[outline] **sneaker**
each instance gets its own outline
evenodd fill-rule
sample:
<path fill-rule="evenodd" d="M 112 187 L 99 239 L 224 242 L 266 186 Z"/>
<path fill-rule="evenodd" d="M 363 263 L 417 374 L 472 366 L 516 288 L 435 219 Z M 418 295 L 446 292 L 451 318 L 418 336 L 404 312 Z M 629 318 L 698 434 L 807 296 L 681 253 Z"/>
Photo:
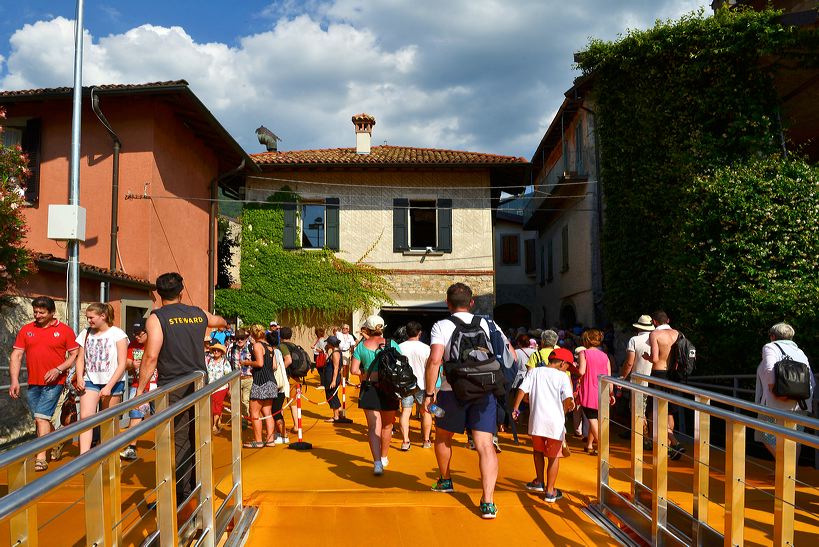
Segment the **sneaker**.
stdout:
<path fill-rule="evenodd" d="M 278 435 L 277 434 L 273 443 L 274 444 L 278 445 L 281 444 L 285 444 L 285 438 Z"/>
<path fill-rule="evenodd" d="M 387 468 L 389 464 L 389 460 L 388 457 L 382 457 L 381 459 L 381 463 L 384 468 Z"/>
<path fill-rule="evenodd" d="M 496 505 L 493 503 L 488 503 L 482 501 L 480 505 L 480 511 L 482 519 L 492 519 L 496 518 L 498 511 Z"/>
<path fill-rule="evenodd" d="M 544 484 L 536 479 L 532 481 L 525 484 L 525 487 L 528 491 L 541 493 L 545 492 Z"/>
<path fill-rule="evenodd" d="M 432 491 L 444 493 L 450 493 L 454 492 L 453 484 L 451 479 L 439 478 L 436 483 L 431 487 Z"/>
<path fill-rule="evenodd" d="M 499 445 L 499 442 L 497 437 L 494 437 L 493 440 L 493 444 L 495 448 L 496 453 L 501 453 L 502 450 L 501 449 Z"/>
<path fill-rule="evenodd" d="M 555 489 L 555 493 L 547 493 L 544 497 L 544 501 L 551 503 L 553 503 L 563 498 L 563 494 L 561 490 Z"/>
<path fill-rule="evenodd" d="M 432 445 L 431 441 L 427 440 L 425 441 L 423 441 L 422 448 L 426 449 L 432 447 Z"/>
<path fill-rule="evenodd" d="M 283 439 L 283 443 L 285 444 L 289 444 L 290 442 L 289 437 L 285 436 Z"/>
<path fill-rule="evenodd" d="M 384 467 L 381 461 L 379 460 L 374 462 L 373 469 L 373 474 L 379 476 L 377 475 L 382 475 L 384 471 Z"/>
<path fill-rule="evenodd" d="M 127 447 L 124 451 L 120 452 L 120 458 L 131 461 L 139 459 L 138 458 L 135 448 L 131 447 Z"/>

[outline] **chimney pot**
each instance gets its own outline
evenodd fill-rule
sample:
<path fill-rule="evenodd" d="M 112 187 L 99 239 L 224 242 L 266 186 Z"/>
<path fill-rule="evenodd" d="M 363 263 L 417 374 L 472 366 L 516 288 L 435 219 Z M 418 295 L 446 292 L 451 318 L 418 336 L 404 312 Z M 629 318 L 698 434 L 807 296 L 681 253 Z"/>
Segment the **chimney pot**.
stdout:
<path fill-rule="evenodd" d="M 375 125 L 376 121 L 374 117 L 366 113 L 363 113 L 352 116 L 352 121 L 354 125 L 356 134 L 356 154 L 369 154 L 371 150 L 371 139 L 373 126 Z"/>

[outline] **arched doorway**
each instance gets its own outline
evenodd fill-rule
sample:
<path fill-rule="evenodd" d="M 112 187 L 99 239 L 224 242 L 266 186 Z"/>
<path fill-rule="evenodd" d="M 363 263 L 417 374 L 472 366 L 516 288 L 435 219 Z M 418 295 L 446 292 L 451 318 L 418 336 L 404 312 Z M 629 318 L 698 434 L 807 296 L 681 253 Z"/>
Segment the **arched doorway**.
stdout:
<path fill-rule="evenodd" d="M 560 315 L 560 327 L 563 329 L 571 329 L 577 322 L 577 318 L 575 309 L 572 303 L 564 303 L 561 308 Z"/>
<path fill-rule="evenodd" d="M 530 310 L 520 304 L 512 303 L 507 303 L 495 307 L 493 311 L 493 319 L 505 329 L 510 328 L 526 327 L 528 328 L 532 326 L 532 315 Z"/>

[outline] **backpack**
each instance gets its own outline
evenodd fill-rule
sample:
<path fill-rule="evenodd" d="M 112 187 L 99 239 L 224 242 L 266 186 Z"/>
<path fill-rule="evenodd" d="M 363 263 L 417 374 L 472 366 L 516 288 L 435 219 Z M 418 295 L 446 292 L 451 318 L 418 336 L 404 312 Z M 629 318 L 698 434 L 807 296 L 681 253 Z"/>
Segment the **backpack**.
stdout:
<path fill-rule="evenodd" d="M 517 375 L 516 360 L 516 355 L 511 351 L 502 333 L 492 319 L 487 316 L 478 316 L 486 320 L 489 327 L 490 335 L 489 339 L 495 359 L 502 365 L 502 370 L 507 387 L 511 387 L 515 381 Z"/>
<path fill-rule="evenodd" d="M 502 369 L 504 367 L 497 359 L 488 336 L 481 326 L 481 318 L 475 315 L 469 325 L 454 315 L 448 318 L 455 326 L 450 341 L 449 355 L 445 355 L 444 373 L 458 400 L 462 402 L 469 402 L 483 397 L 488 394 L 504 396 L 506 383 Z"/>
<path fill-rule="evenodd" d="M 374 365 L 369 368 L 371 374 L 376 369 L 378 373 L 377 387 L 382 391 L 391 394 L 396 394 L 402 398 L 414 395 L 419 389 L 417 385 L 417 379 L 407 357 L 400 353 L 398 349 L 392 345 L 388 338 L 384 346 L 377 353 L 374 360 Z"/>
<path fill-rule="evenodd" d="M 805 401 L 810 398 L 810 380 L 811 372 L 809 366 L 805 363 L 798 362 L 788 356 L 779 344 L 775 344 L 782 354 L 782 359 L 774 364 L 774 378 L 773 393 L 779 397 L 785 397 L 792 400 L 798 401 L 799 407 L 803 410 L 807 410 L 807 405 Z"/>
<path fill-rule="evenodd" d="M 288 376 L 292 378 L 302 378 L 306 376 L 310 368 L 309 364 L 310 362 L 306 351 L 299 346 L 290 342 L 282 342 L 288 349 L 290 353 L 292 361 L 290 366 L 287 369 Z"/>
<path fill-rule="evenodd" d="M 696 347 L 684 336 L 682 332 L 678 332 L 678 337 L 672 346 L 669 353 L 668 374 L 670 379 L 679 382 L 685 382 L 695 369 L 696 363 Z"/>

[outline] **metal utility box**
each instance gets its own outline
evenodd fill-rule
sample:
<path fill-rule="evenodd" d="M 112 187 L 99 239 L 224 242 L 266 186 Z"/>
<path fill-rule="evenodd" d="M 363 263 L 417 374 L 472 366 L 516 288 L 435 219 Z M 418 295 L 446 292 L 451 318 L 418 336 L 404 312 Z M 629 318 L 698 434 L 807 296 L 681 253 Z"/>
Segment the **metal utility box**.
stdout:
<path fill-rule="evenodd" d="M 86 225 L 86 209 L 77 205 L 49 205 L 48 212 L 48 223 L 47 238 L 55 240 L 74 240 L 85 241 Z"/>

